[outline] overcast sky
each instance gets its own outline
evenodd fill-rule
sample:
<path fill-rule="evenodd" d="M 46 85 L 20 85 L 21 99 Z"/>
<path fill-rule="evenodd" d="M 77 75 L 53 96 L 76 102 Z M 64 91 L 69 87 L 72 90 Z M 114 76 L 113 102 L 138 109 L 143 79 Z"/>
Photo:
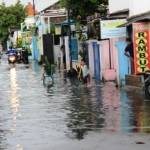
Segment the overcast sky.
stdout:
<path fill-rule="evenodd" d="M 37 10 L 41 10 L 49 6 L 55 2 L 59 0 L 34 0 L 35 2 L 35 6 Z M 12 4 L 16 2 L 18 0 L 0 0 L 1 3 L 3 1 L 7 4 Z M 33 0 L 22 0 L 20 1 L 24 4 L 28 4 L 26 3 L 31 2 L 32 4 Z"/>

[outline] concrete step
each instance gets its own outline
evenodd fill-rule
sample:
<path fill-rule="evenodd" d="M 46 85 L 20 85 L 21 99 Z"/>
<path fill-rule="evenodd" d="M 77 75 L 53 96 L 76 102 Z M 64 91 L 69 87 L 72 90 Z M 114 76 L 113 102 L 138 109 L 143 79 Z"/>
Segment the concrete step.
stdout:
<path fill-rule="evenodd" d="M 143 85 L 143 76 L 141 75 L 126 75 L 125 77 L 125 81 L 126 85 L 131 86 L 142 87 Z"/>

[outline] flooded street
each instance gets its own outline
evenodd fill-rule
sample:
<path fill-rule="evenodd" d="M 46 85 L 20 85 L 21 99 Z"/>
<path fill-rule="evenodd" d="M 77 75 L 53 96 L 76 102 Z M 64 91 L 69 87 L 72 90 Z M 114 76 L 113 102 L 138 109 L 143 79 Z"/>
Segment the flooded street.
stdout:
<path fill-rule="evenodd" d="M 141 92 L 134 90 L 135 89 L 121 90 L 117 89 L 113 83 L 100 84 L 96 84 L 92 82 L 90 87 L 85 87 L 76 81 L 72 81 L 66 78 L 63 72 L 60 73 L 56 71 L 54 75 L 54 85 L 48 89 L 42 85 L 42 68 L 33 62 L 27 67 L 22 64 L 17 64 L 16 67 L 9 68 L 8 64 L 4 59 L 1 65 L 0 63 L 0 150 L 98 150 L 102 149 L 109 150 L 116 150 L 117 148 L 123 150 L 148 150 L 150 146 L 150 100 L 146 100 Z"/>

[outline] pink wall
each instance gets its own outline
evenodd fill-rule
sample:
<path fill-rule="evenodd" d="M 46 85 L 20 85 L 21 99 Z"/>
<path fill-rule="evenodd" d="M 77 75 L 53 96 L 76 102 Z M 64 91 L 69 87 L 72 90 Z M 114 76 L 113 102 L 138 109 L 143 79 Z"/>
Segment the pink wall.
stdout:
<path fill-rule="evenodd" d="M 88 48 L 89 62 L 89 68 L 90 74 L 93 78 L 94 76 L 94 57 L 93 50 L 93 46 L 92 42 L 95 42 L 97 40 L 89 40 L 88 43 Z"/>
<path fill-rule="evenodd" d="M 117 80 L 118 84 L 119 82 L 119 72 L 118 55 L 118 51 L 116 46 L 116 42 L 121 41 L 119 40 L 124 40 L 124 37 L 123 39 L 121 38 L 112 38 L 114 39 L 110 39 L 110 48 L 109 46 L 109 42 L 108 40 L 104 40 L 99 42 L 100 44 L 101 61 L 102 76 L 103 76 L 105 80 Z M 110 56 L 109 51 L 109 47 L 111 51 L 111 61 L 109 57 Z M 111 69 L 110 66 L 110 60 L 111 62 Z"/>
<path fill-rule="evenodd" d="M 119 70 L 118 55 L 118 51 L 116 46 L 116 42 L 121 41 L 126 39 L 122 38 L 113 38 L 115 39 L 110 39 L 110 47 L 109 46 L 109 40 L 97 41 L 97 45 L 98 43 L 100 47 L 100 61 L 101 75 L 101 79 L 104 78 L 106 80 L 117 80 L 118 84 L 119 82 Z M 93 47 L 92 42 L 96 42 L 96 40 L 89 40 L 88 43 L 89 63 L 89 67 L 91 75 L 92 76 L 94 76 L 94 62 Z M 110 57 L 110 52 L 111 51 L 111 60 Z M 110 60 L 111 62 L 111 68 L 110 65 Z M 110 49 L 110 50 L 109 52 L 109 47 Z M 121 57 L 120 59 L 122 59 Z"/>
<path fill-rule="evenodd" d="M 102 41 L 98 42 L 100 43 L 100 52 L 101 58 L 100 56 L 101 60 L 101 69 L 103 74 L 103 71 L 110 68 L 109 53 L 109 41 L 107 40 Z"/>
<path fill-rule="evenodd" d="M 112 41 L 110 41 L 110 48 L 109 45 L 109 40 L 103 40 L 105 41 L 100 41 L 100 46 L 101 62 L 101 68 L 102 78 L 107 81 L 108 80 L 115 80 L 116 78 L 116 70 L 114 68 L 114 54 L 112 45 Z M 110 50 L 108 49 L 111 49 L 111 60 L 110 57 Z M 111 66 L 110 64 L 111 61 Z"/>

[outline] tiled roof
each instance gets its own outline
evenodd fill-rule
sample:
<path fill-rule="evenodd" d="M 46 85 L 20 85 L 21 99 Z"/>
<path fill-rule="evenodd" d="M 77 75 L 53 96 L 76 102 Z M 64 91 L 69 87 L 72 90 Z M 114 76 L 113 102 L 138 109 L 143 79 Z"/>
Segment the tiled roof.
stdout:
<path fill-rule="evenodd" d="M 34 9 L 32 4 L 29 2 L 27 6 L 25 7 L 27 14 L 27 16 L 35 16 L 33 15 L 37 14 L 37 13 L 36 9 L 34 14 Z"/>

